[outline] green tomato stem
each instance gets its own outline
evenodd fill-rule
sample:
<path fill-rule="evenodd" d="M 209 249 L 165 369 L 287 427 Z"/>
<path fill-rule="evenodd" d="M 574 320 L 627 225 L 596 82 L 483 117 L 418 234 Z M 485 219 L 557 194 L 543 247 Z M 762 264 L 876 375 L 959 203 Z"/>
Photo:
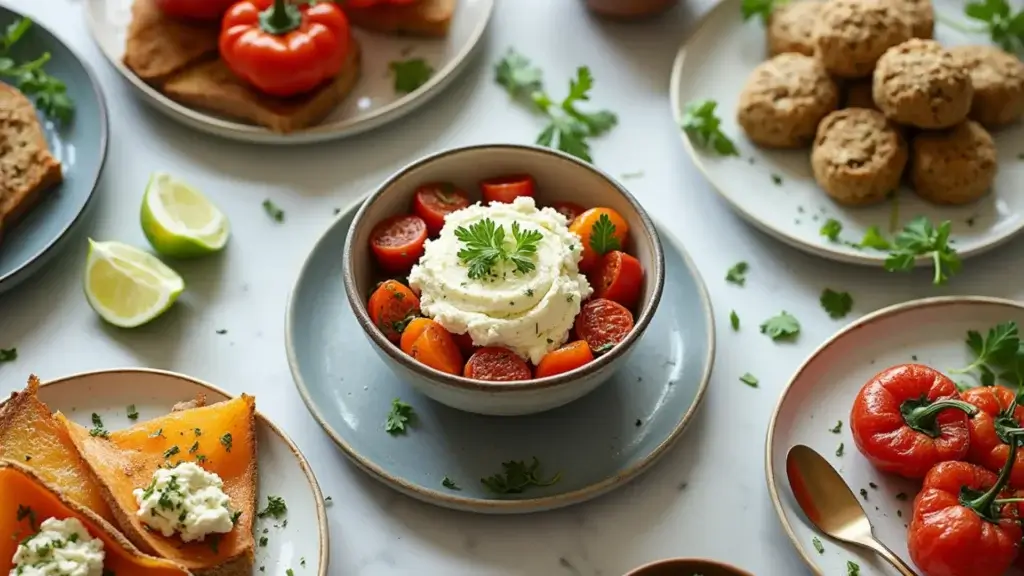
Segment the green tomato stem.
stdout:
<path fill-rule="evenodd" d="M 272 35 L 283 35 L 300 27 L 302 22 L 302 17 L 301 13 L 297 7 L 291 4 L 286 0 L 274 0 L 273 5 L 269 8 L 260 13 L 259 20 L 261 29 L 265 32 Z"/>
<path fill-rule="evenodd" d="M 1017 433 L 1010 435 L 1010 451 L 996 482 L 990 489 L 979 497 L 973 500 L 963 502 L 964 505 L 972 509 L 983 518 L 990 518 L 993 504 L 995 503 L 998 495 L 1005 487 L 1009 481 L 1012 470 L 1015 463 L 1019 440 Z"/>
<path fill-rule="evenodd" d="M 900 411 L 907 426 L 932 438 L 938 438 L 941 434 L 936 417 L 944 410 L 951 409 L 961 410 L 972 417 L 978 412 L 978 408 L 964 401 L 948 399 L 933 402 L 925 398 L 905 400 L 900 407 Z"/>

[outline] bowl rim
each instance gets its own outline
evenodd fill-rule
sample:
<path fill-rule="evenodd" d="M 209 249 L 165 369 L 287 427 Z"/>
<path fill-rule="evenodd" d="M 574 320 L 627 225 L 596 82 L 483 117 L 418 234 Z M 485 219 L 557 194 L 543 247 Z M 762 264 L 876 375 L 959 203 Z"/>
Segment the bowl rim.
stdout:
<path fill-rule="evenodd" d="M 343 251 L 343 280 L 347 298 L 359 324 L 373 343 L 395 361 L 432 383 L 452 388 L 497 393 L 508 393 L 557 387 L 578 381 L 604 369 L 624 356 L 638 340 L 648 326 L 660 302 L 664 286 L 664 256 L 660 239 L 654 223 L 639 202 L 622 184 L 600 169 L 563 152 L 540 146 L 513 144 L 479 144 L 446 149 L 413 161 L 390 176 L 365 198 L 352 220 Z M 365 303 L 358 292 L 351 264 L 355 233 L 370 206 L 398 181 L 416 169 L 451 156 L 474 153 L 486 150 L 518 151 L 547 157 L 590 171 L 608 183 L 629 203 L 640 219 L 643 230 L 653 249 L 653 271 L 646 271 L 655 283 L 652 296 L 635 318 L 634 326 L 625 339 L 608 352 L 585 365 L 565 373 L 522 381 L 502 382 L 488 382 L 442 372 L 412 359 L 378 331 L 369 317 Z"/>
<path fill-rule="evenodd" d="M 693 557 L 676 557 L 661 559 L 649 562 L 626 572 L 625 576 L 642 576 L 648 570 L 664 566 L 670 566 L 679 563 L 695 563 L 709 565 L 721 569 L 733 572 L 738 576 L 753 576 L 753 574 L 747 571 L 737 567 L 714 559 Z"/>

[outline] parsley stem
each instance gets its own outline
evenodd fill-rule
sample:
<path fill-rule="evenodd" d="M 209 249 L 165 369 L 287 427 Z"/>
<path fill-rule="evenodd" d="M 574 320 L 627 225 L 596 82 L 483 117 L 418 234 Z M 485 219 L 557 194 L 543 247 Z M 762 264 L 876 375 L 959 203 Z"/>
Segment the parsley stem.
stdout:
<path fill-rule="evenodd" d="M 937 251 L 932 252 L 932 257 L 934 270 L 933 283 L 935 285 L 940 285 L 943 283 L 942 272 L 942 265 L 939 251 L 935 250 Z"/>
<path fill-rule="evenodd" d="M 946 17 L 942 14 L 936 11 L 936 19 L 941 23 L 957 31 L 969 34 L 983 34 L 987 32 L 987 28 L 983 27 L 979 28 L 972 27 L 955 20 Z"/>

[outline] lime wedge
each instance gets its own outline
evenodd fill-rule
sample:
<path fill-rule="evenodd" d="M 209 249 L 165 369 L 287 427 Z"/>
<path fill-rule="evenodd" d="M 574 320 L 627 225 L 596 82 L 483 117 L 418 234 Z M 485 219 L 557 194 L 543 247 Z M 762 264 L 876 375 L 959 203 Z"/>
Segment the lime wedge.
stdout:
<path fill-rule="evenodd" d="M 145 235 L 155 250 L 163 255 L 175 258 L 192 258 L 217 252 L 224 248 L 230 235 L 230 225 L 225 215 L 197 189 L 163 172 L 152 173 L 145 190 L 141 212 L 141 225 Z"/>
<path fill-rule="evenodd" d="M 131 246 L 117 242 L 96 242 L 89 238 L 89 248 L 84 279 L 84 290 L 90 306 L 105 320 L 113 325 L 125 328 L 133 328 L 149 322 L 163 313 L 174 303 L 185 287 L 183 279 L 175 272 L 154 256 Z"/>

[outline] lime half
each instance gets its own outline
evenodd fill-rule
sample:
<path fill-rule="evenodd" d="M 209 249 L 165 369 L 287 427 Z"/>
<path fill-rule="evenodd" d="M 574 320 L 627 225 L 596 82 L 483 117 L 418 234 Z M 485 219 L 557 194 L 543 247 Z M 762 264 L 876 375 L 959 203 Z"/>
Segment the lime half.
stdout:
<path fill-rule="evenodd" d="M 185 285 L 181 277 L 153 255 L 128 245 L 117 242 L 96 242 L 89 238 L 89 248 L 84 279 L 84 290 L 90 306 L 105 320 L 113 325 L 125 328 L 133 328 L 146 323 L 159 316 L 173 304 L 184 289 Z"/>
<path fill-rule="evenodd" d="M 217 252 L 224 248 L 230 235 L 230 225 L 225 215 L 197 189 L 163 172 L 152 173 L 145 190 L 141 212 L 141 226 L 148 240 L 158 253 L 175 258 L 192 258 Z"/>

